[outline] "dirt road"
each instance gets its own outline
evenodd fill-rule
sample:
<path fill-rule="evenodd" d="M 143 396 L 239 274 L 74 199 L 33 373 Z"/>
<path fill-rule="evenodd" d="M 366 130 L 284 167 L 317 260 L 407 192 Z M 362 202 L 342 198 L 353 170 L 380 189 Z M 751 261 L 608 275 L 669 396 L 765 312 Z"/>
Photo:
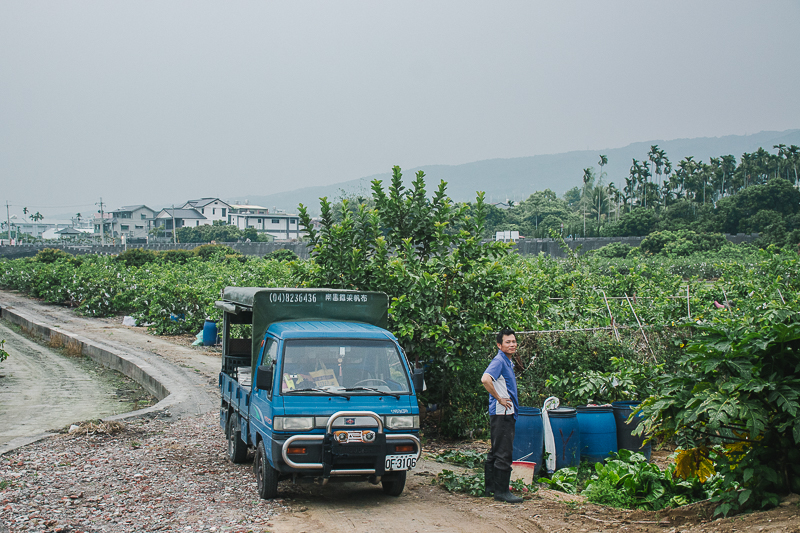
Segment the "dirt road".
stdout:
<path fill-rule="evenodd" d="M 405 492 L 398 499 L 383 494 L 380 488 L 366 484 L 332 483 L 327 486 L 279 484 L 279 500 L 263 501 L 256 497 L 251 464 L 232 465 L 225 459 L 224 438 L 213 409 L 205 414 L 178 418 L 132 421 L 121 434 L 58 437 L 27 446 L 0 458 L 0 523 L 12 531 L 201 531 L 342 532 L 373 533 L 377 531 L 408 532 L 559 532 L 563 531 L 694 532 L 771 531 L 800 532 L 798 499 L 788 499 L 778 509 L 712 521 L 708 505 L 695 505 L 658 513 L 612 509 L 589 504 L 582 497 L 541 489 L 518 505 L 499 504 L 490 499 L 450 493 L 432 482 L 443 468 L 458 469 L 424 458 L 410 475 Z M 0 291 L 0 306 L 10 303 L 59 321 L 64 329 L 77 328 L 85 335 L 93 335 L 132 349 L 146 349 L 180 365 L 208 393 L 214 395 L 220 357 L 211 350 L 188 347 L 184 338 L 173 344 L 169 339 L 153 337 L 140 329 L 121 326 L 121 319 L 95 320 L 77 317 L 68 309 L 38 304 L 15 294 Z"/>

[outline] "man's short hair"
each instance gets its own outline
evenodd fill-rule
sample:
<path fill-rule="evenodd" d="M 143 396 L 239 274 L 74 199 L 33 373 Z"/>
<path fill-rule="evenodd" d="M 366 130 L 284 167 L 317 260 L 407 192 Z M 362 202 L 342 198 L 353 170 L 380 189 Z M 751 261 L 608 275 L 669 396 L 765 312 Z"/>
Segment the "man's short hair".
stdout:
<path fill-rule="evenodd" d="M 498 333 L 496 337 L 496 343 L 498 344 L 502 344 L 504 336 L 513 335 L 516 340 L 516 335 L 514 331 L 512 329 L 508 328 L 502 328 Z"/>

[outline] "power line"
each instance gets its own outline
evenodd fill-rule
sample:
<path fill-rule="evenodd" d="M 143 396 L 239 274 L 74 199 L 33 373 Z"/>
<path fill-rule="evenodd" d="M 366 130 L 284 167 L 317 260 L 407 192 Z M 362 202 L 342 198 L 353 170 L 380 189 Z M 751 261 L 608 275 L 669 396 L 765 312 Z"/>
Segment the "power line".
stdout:
<path fill-rule="evenodd" d="M 90 207 L 97 204 L 93 204 L 87 203 L 88 204 L 65 205 L 47 205 L 25 204 L 26 205 L 21 204 L 17 204 L 7 203 L 7 206 L 14 207 L 22 207 L 45 208 L 63 208 L 86 207 Z"/>

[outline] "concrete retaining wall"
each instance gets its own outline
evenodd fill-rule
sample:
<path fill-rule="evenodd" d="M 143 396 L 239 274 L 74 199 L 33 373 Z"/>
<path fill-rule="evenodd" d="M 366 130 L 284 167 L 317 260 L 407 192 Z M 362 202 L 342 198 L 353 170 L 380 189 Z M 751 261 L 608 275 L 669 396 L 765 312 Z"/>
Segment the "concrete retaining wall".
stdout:
<path fill-rule="evenodd" d="M 130 244 L 126 246 L 120 245 L 84 245 L 40 244 L 13 246 L 0 246 L 0 257 L 12 259 L 33 256 L 44 248 L 54 248 L 62 250 L 73 255 L 90 254 L 115 255 L 131 248 L 138 248 L 155 251 L 161 251 L 179 249 L 190 250 L 200 245 L 196 243 L 180 243 L 178 244 Z M 273 243 L 222 243 L 247 256 L 263 256 L 272 252 L 283 249 L 291 250 L 303 259 L 309 258 L 309 246 L 303 242 Z M 543 253 L 558 258 L 566 257 L 566 254 L 560 247 L 557 241 L 550 239 L 521 239 L 515 246 L 516 252 L 522 255 L 536 255 Z M 571 239 L 566 242 L 573 251 L 580 246 L 583 253 L 600 248 L 613 242 L 619 242 L 639 247 L 644 237 L 593 237 Z M 758 238 L 758 234 L 747 235 L 743 233 L 725 236 L 731 243 L 751 242 Z"/>

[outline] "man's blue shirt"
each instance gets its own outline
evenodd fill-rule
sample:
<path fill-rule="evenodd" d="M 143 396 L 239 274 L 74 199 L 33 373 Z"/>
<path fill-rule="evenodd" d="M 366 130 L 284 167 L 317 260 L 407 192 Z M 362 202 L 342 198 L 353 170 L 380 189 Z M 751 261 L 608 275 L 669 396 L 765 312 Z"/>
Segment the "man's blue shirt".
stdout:
<path fill-rule="evenodd" d="M 513 404 L 513 414 L 515 420 L 517 419 L 519 410 L 517 384 L 511 359 L 503 352 L 499 350 L 497 354 L 490 363 L 484 373 L 489 374 L 493 379 L 496 392 L 502 397 L 506 397 L 510 398 Z M 499 404 L 494 396 L 489 395 L 489 415 L 495 415 L 512 414 L 505 412 L 505 408 Z"/>

